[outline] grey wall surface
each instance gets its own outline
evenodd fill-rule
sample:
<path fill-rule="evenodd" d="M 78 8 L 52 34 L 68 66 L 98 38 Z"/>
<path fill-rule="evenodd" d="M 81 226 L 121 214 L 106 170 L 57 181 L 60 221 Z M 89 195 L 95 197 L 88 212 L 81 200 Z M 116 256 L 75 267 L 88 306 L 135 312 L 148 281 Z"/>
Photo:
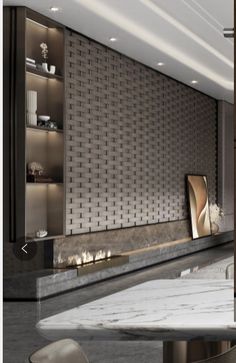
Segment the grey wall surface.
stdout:
<path fill-rule="evenodd" d="M 185 173 L 207 174 L 209 185 L 210 201 L 215 203 L 216 193 L 217 141 L 216 137 L 217 123 L 217 104 L 215 100 L 157 72 L 104 46 L 68 30 L 66 34 L 66 234 L 70 235 L 187 219 L 187 207 L 185 183 Z"/>
<path fill-rule="evenodd" d="M 218 104 L 218 199 L 218 203 L 222 206 L 224 213 L 224 222 L 222 227 L 226 230 L 234 230 L 234 106 L 224 101 L 219 101 Z"/>
<path fill-rule="evenodd" d="M 93 233 L 79 234 L 60 239 L 54 241 L 54 267 L 60 267 L 64 268 L 68 265 L 69 257 L 76 256 L 81 256 L 84 251 L 88 252 L 94 256 L 99 250 L 106 251 L 110 251 L 112 256 L 119 255 L 124 252 L 132 251 L 150 247 L 154 245 L 158 245 L 176 240 L 181 242 L 189 236 L 189 240 L 191 235 L 190 228 L 190 224 L 188 220 L 182 220 L 180 221 L 161 223 L 136 227 L 118 229 Z"/>

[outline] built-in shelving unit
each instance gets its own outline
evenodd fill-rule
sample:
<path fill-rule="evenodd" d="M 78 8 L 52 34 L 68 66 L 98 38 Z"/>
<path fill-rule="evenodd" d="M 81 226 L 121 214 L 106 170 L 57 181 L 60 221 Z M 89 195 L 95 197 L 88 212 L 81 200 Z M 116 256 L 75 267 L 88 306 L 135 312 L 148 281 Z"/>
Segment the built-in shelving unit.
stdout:
<path fill-rule="evenodd" d="M 37 241 L 55 238 L 64 234 L 63 220 L 64 218 L 63 208 L 64 202 L 64 175 L 63 171 L 64 161 L 64 139 L 63 130 L 64 86 L 64 29 L 54 22 L 38 15 L 31 11 L 27 11 L 26 24 L 26 58 L 34 59 L 36 68 L 26 65 L 26 100 L 28 91 L 32 90 L 37 92 L 37 118 L 41 115 L 48 115 L 55 124 L 57 129 L 52 128 L 40 125 L 38 120 L 38 125 L 32 125 L 27 122 L 27 114 L 26 117 L 26 201 L 26 217 L 25 221 L 26 239 L 31 239 Z M 44 71 L 41 69 L 42 57 L 40 43 L 46 43 L 48 47 L 48 68 L 52 65 L 56 67 L 55 75 Z M 32 181 L 32 175 L 29 176 L 29 166 L 33 162 L 38 162 L 43 168 L 43 175 Z M 36 237 L 37 230 L 46 230 L 49 236 L 42 238 Z"/>
<path fill-rule="evenodd" d="M 30 237 L 26 238 L 26 242 L 28 243 L 33 242 L 41 242 L 48 241 L 50 238 L 50 240 L 63 238 L 64 237 L 64 233 L 63 235 L 52 235 L 45 237 L 40 238 L 34 237 Z"/>
<path fill-rule="evenodd" d="M 14 242 L 21 241 L 37 241 L 57 238 L 64 235 L 64 96 L 64 26 L 25 7 L 5 7 L 4 12 L 4 86 L 6 90 L 4 98 L 5 109 L 4 114 L 5 125 L 4 123 L 5 155 L 9 155 L 4 165 L 5 178 L 4 183 L 5 203 L 5 232 L 4 239 Z M 46 61 L 42 56 L 42 42 L 47 45 L 48 51 Z M 39 238 L 36 233 L 42 229 L 48 232 L 47 237 Z M 48 63 L 48 71 L 41 63 Z M 41 116 L 48 116 L 47 120 Z"/>
<path fill-rule="evenodd" d="M 54 79 L 63 80 L 63 77 L 59 75 L 55 74 L 52 74 L 40 71 L 36 69 L 33 69 L 28 66 L 26 66 L 26 70 L 28 74 L 31 74 L 36 76 L 41 77 L 48 79 Z"/>
<path fill-rule="evenodd" d="M 46 127 L 36 126 L 27 126 L 27 130 L 28 129 L 40 132 L 48 132 L 63 133 L 63 130 L 61 129 L 55 129 Z"/>

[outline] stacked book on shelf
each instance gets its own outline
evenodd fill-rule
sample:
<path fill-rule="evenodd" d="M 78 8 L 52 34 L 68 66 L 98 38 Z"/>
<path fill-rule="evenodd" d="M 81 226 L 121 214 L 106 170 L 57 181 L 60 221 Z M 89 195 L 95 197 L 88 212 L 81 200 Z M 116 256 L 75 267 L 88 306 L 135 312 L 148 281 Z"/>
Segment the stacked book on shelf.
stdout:
<path fill-rule="evenodd" d="M 36 69 L 36 65 L 35 60 L 27 57 L 26 60 L 26 65 L 34 69 Z"/>

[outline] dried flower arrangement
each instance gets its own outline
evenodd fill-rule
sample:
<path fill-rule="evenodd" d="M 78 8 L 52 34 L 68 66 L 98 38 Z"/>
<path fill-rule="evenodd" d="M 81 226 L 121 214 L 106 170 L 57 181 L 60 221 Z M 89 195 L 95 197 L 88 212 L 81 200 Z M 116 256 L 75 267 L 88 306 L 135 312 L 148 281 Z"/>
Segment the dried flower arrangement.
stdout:
<path fill-rule="evenodd" d="M 41 52 L 43 60 L 44 60 L 45 63 L 48 57 L 48 47 L 46 43 L 42 43 L 41 42 L 40 47 L 42 50 Z"/>
<path fill-rule="evenodd" d="M 224 213 L 222 207 L 216 204 L 216 203 L 214 204 L 210 204 L 210 214 L 211 222 L 214 223 L 215 223 L 220 226 L 220 225 L 222 222 L 224 217 Z"/>

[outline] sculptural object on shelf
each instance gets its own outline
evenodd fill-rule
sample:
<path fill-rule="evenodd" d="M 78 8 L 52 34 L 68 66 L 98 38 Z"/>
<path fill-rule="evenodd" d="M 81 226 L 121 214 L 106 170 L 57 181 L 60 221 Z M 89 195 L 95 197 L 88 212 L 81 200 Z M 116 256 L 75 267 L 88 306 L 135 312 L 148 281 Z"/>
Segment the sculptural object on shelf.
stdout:
<path fill-rule="evenodd" d="M 27 93 L 27 121 L 28 125 L 35 126 L 37 126 L 37 92 L 33 90 L 28 90 Z"/>
<path fill-rule="evenodd" d="M 44 170 L 43 166 L 38 162 L 35 161 L 28 163 L 28 174 L 31 175 L 35 175 L 39 176 L 43 175 Z"/>
<path fill-rule="evenodd" d="M 50 176 L 45 173 L 45 171 L 44 167 L 40 163 L 36 161 L 32 161 L 27 164 L 27 182 L 32 183 L 52 183 L 53 181 L 53 180 Z"/>
<path fill-rule="evenodd" d="M 47 236 L 48 235 L 48 231 L 43 229 L 36 231 L 36 237 L 39 238 L 43 238 Z"/>

